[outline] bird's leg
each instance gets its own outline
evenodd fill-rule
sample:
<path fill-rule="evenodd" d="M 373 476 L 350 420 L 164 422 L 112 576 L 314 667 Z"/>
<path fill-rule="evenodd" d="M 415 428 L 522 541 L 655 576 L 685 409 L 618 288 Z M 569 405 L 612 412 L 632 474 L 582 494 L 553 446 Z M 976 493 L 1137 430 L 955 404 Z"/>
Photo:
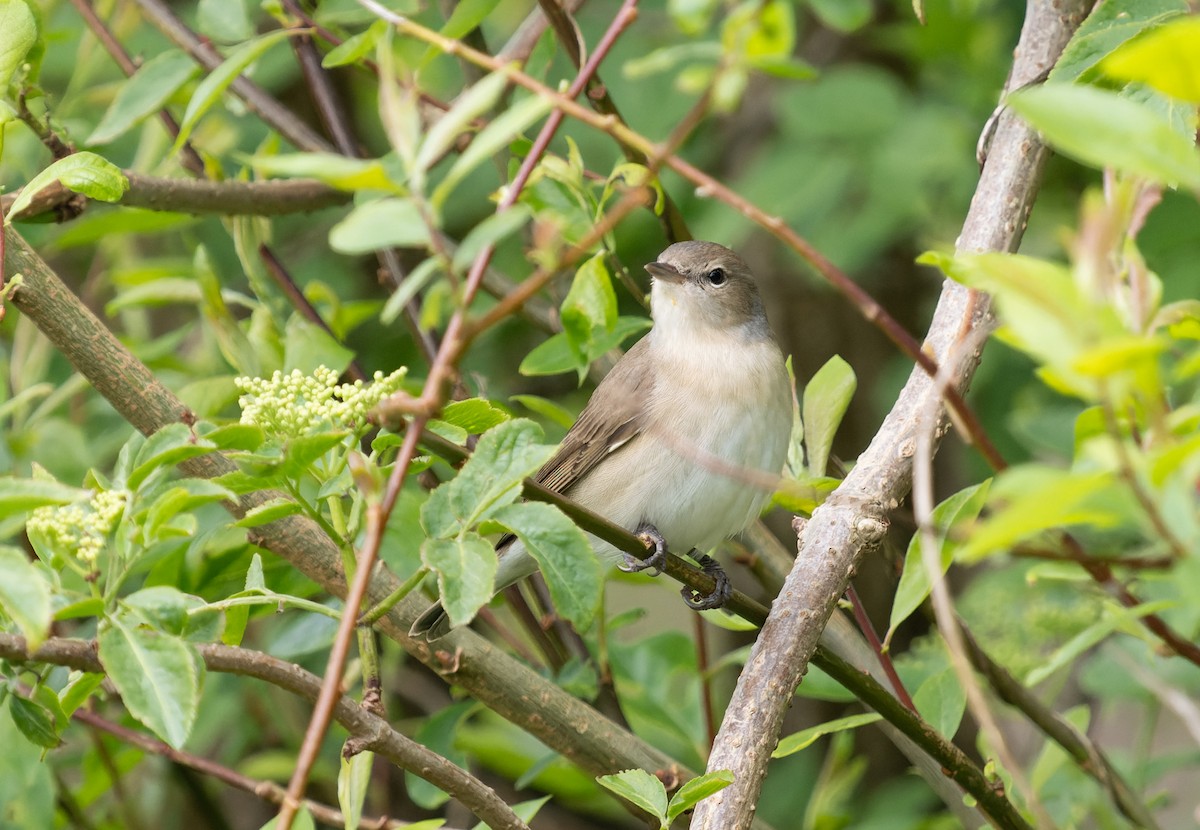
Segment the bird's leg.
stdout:
<path fill-rule="evenodd" d="M 624 562 L 618 566 L 621 570 L 630 573 L 634 573 L 654 569 L 650 576 L 657 576 L 662 573 L 666 563 L 666 542 L 655 526 L 649 523 L 642 523 L 635 531 L 640 540 L 648 546 L 653 546 L 655 552 L 643 561 L 628 553 L 624 554 Z"/>
<path fill-rule="evenodd" d="M 689 586 L 684 586 L 680 592 L 686 605 L 695 610 L 707 610 L 721 607 L 726 603 L 732 594 L 732 587 L 728 577 L 721 565 L 713 558 L 705 554 L 698 554 L 694 549 L 690 554 L 700 566 L 703 572 L 713 578 L 715 584 L 712 592 L 708 594 L 701 594 Z"/>

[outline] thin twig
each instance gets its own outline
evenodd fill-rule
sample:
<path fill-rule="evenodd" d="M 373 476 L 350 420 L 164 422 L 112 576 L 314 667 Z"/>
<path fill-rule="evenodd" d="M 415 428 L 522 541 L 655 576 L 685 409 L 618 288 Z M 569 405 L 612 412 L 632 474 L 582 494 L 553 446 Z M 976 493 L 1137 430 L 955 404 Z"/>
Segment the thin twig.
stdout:
<path fill-rule="evenodd" d="M 916 706 L 898 674 L 888 652 L 884 650 L 882 643 L 852 582 L 847 591 L 855 619 L 861 633 L 875 653 L 881 667 L 888 678 L 894 692 L 899 700 L 915 712 Z"/>

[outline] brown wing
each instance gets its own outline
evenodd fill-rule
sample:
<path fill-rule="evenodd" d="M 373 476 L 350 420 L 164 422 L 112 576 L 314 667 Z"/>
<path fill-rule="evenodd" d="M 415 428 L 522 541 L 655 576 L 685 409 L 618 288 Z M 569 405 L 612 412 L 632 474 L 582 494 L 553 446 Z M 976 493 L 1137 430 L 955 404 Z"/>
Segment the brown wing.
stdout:
<path fill-rule="evenodd" d="M 599 385 L 575 424 L 564 438 L 557 453 L 541 468 L 535 477 L 536 481 L 557 492 L 566 494 L 577 481 L 603 459 L 630 441 L 642 429 L 642 414 L 654 380 L 647 361 L 648 338 L 643 338 L 622 358 Z"/>

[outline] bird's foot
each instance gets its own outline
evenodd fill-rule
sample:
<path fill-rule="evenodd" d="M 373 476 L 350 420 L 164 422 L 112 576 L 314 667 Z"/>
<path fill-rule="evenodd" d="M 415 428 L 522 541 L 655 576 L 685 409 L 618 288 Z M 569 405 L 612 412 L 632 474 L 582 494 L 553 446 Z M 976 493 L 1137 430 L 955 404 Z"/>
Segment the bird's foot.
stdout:
<path fill-rule="evenodd" d="M 684 586 L 680 592 L 686 605 L 695 610 L 708 610 L 722 607 L 729 599 L 732 594 L 732 587 L 728 577 L 721 565 L 713 558 L 704 554 L 696 555 L 693 551 L 693 557 L 700 566 L 703 572 L 714 579 L 714 589 L 709 594 L 702 594 L 689 586 Z"/>
<path fill-rule="evenodd" d="M 649 547 L 653 547 L 654 551 L 647 559 L 639 559 L 631 554 L 625 553 L 623 563 L 617 566 L 623 571 L 630 573 L 634 573 L 651 570 L 650 576 L 657 576 L 662 573 L 666 563 L 666 543 L 662 535 L 652 524 L 642 523 L 636 530 L 637 536 Z"/>

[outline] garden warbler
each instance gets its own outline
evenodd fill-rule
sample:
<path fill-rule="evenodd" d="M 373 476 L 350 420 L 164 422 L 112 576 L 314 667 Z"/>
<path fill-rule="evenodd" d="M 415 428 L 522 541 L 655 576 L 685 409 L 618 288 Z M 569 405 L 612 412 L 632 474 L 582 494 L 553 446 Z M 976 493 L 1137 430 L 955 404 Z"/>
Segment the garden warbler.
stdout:
<path fill-rule="evenodd" d="M 650 332 L 624 355 L 599 386 L 554 456 L 537 472 L 536 481 L 654 543 L 657 553 L 644 563 L 589 535 L 598 556 L 623 562 L 625 571 L 662 566 L 665 546 L 676 552 L 699 551 L 692 556 L 716 579 L 717 589 L 711 595 L 695 597 L 684 588 L 687 604 L 700 609 L 720 606 L 731 593 L 727 577 L 705 552 L 744 529 L 757 515 L 772 491 L 784 464 L 792 425 L 792 398 L 783 356 L 770 330 L 762 301 L 747 264 L 731 250 L 711 242 L 688 241 L 671 245 L 645 269 L 652 275 L 651 308 L 654 324 Z M 510 536 L 500 540 L 496 590 L 500 590 L 535 572 L 538 566 L 519 540 Z M 449 631 L 450 622 L 439 602 L 422 614 L 412 626 L 411 635 L 433 641 Z"/>

